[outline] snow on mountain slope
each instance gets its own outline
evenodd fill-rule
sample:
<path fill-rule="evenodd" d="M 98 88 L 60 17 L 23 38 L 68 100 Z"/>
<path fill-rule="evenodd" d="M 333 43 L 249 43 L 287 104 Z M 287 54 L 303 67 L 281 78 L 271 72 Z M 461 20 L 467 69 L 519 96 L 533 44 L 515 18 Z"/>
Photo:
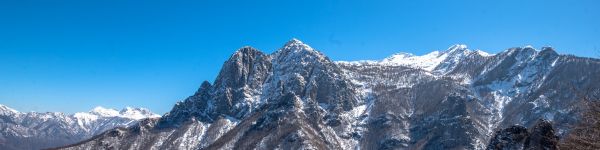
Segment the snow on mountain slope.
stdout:
<path fill-rule="evenodd" d="M 22 113 L 0 104 L 0 127 L 3 127 L 0 131 L 0 149 L 34 149 L 49 148 L 78 142 L 110 129 L 117 127 L 126 127 L 131 125 L 144 118 L 156 118 L 160 116 L 142 108 L 126 108 L 120 111 L 101 107 L 97 107 L 87 112 L 80 112 L 69 115 L 55 112 L 48 112 L 44 113 L 32 112 Z"/>
<path fill-rule="evenodd" d="M 349 61 L 337 61 L 337 63 L 352 64 L 367 64 L 371 65 L 394 66 L 403 66 L 413 68 L 420 69 L 431 72 L 443 73 L 449 70 L 470 54 L 475 54 L 484 57 L 493 56 L 489 54 L 480 50 L 472 51 L 468 49 L 466 45 L 461 44 L 457 44 L 450 47 L 444 51 L 434 51 L 427 54 L 421 56 L 417 56 L 413 54 L 401 52 L 388 57 L 382 60 L 378 61 L 371 60 Z"/>
<path fill-rule="evenodd" d="M 0 115 L 10 115 L 19 113 L 19 112 L 15 110 L 4 105 L 0 104 Z"/>
<path fill-rule="evenodd" d="M 137 108 L 127 107 L 119 111 L 119 117 L 126 118 L 128 118 L 138 120 L 146 118 L 156 118 L 160 117 L 160 115 L 152 113 L 151 111 L 145 108 Z"/>
<path fill-rule="evenodd" d="M 149 119 L 135 126 L 110 130 L 87 141 L 62 147 L 66 149 L 283 149 L 485 149 L 494 131 L 517 124 L 530 127 L 539 119 L 551 120 L 561 134 L 569 131 L 568 126 L 579 121 L 577 112 L 583 108 L 579 95 L 584 95 L 583 90 L 600 90 L 600 64 L 600 60 L 557 54 L 552 48 L 546 47 L 539 51 L 529 47 L 511 48 L 493 55 L 477 50 L 472 52 L 464 45 L 455 45 L 442 52 L 433 52 L 422 56 L 400 53 L 380 61 L 332 61 L 322 53 L 296 39 L 292 39 L 272 54 L 266 54 L 251 47 L 242 47 L 227 60 L 214 83 L 204 82 L 196 93 L 174 106 L 172 110 L 160 119 Z"/>
<path fill-rule="evenodd" d="M 416 56 L 412 54 L 408 53 L 401 53 L 395 54 L 381 61 L 380 63 L 384 65 L 396 65 L 407 66 L 415 68 L 420 68 L 424 70 L 431 71 L 444 60 L 447 56 L 447 55 L 438 51 L 435 51 L 428 54 L 420 56 Z"/>

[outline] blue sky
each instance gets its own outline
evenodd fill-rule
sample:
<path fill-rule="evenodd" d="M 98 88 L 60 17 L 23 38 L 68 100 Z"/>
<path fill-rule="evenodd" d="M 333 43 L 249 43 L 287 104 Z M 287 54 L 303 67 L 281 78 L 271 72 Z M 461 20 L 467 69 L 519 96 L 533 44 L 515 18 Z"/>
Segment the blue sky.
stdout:
<path fill-rule="evenodd" d="M 401 51 L 422 54 L 435 50 L 445 49 L 455 43 L 467 44 L 471 49 L 480 49 L 493 53 L 512 47 L 528 45 L 539 47 L 550 45 L 556 48 L 559 53 L 598 58 L 600 46 L 600 1 L 569 1 L 545 0 L 523 1 L 512 0 L 504 1 L 477 0 L 469 1 L 362 1 L 345 0 L 323 1 L 319 0 L 285 1 L 237 1 L 223 0 L 217 1 L 139 0 L 1 0 L 0 5 L 0 103 L 22 111 L 59 111 L 69 113 L 88 110 L 98 105 L 120 109 L 125 106 L 145 107 L 159 113 L 166 113 L 174 104 L 192 94 L 204 80 L 213 81 L 224 61 L 238 48 L 249 45 L 268 53 L 273 52 L 291 38 L 296 37 L 336 60 L 380 59 Z"/>

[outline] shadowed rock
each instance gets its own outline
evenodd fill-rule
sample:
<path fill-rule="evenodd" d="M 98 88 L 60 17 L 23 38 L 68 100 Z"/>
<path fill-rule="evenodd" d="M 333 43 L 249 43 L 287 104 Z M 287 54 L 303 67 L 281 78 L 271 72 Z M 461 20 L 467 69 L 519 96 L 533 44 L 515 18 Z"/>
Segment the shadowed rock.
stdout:
<path fill-rule="evenodd" d="M 490 141 L 487 148 L 489 150 L 554 150 L 558 149 L 558 136 L 555 135 L 554 128 L 552 127 L 552 123 L 546 120 L 539 120 L 532 128 L 529 132 L 525 127 L 517 125 L 512 126 L 495 132 L 494 136 Z"/>

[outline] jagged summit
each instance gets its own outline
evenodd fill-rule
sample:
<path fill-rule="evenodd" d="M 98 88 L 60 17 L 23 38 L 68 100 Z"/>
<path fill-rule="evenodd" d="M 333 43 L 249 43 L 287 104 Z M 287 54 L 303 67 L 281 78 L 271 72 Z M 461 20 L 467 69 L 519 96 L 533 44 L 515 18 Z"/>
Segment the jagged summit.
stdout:
<path fill-rule="evenodd" d="M 309 45 L 305 44 L 301 41 L 299 39 L 293 38 L 287 42 L 286 43 L 283 47 L 282 49 L 300 49 L 309 50 L 313 50 Z"/>
<path fill-rule="evenodd" d="M 263 53 L 263 52 L 251 46 L 244 46 L 240 48 L 237 51 L 232 54 L 232 57 L 237 55 L 244 54 L 252 53 L 256 53 L 258 52 Z"/>
<path fill-rule="evenodd" d="M 323 55 L 319 53 L 314 49 L 308 45 L 299 40 L 295 38 L 292 38 L 292 39 L 285 43 L 282 48 L 281 48 L 271 55 L 273 55 L 276 57 L 281 55 L 298 54 L 315 54 Z"/>
<path fill-rule="evenodd" d="M 231 55 L 231 56 L 227 61 L 227 62 L 238 63 L 249 63 L 245 61 L 251 61 L 251 59 L 255 57 L 259 57 L 265 55 L 263 52 L 257 49 L 250 46 L 245 46 L 239 49 Z"/>
<path fill-rule="evenodd" d="M 262 52 L 257 49 L 250 47 L 243 47 L 236 52 L 228 61 L 223 64 L 222 69 L 217 78 L 215 84 L 216 88 L 221 88 L 225 86 L 242 85 L 252 79 L 255 67 L 260 67 L 264 70 L 269 68 L 262 68 L 263 63 L 270 61 L 270 57 L 266 54 Z"/>
<path fill-rule="evenodd" d="M 526 46 L 510 48 L 497 54 L 498 55 L 510 57 L 518 59 L 523 59 L 528 58 L 533 59 L 538 57 L 542 57 L 547 59 L 551 59 L 555 58 L 559 55 L 554 49 L 554 48 L 547 46 L 542 47 L 540 51 L 534 47 L 530 45 L 526 45 Z"/>
<path fill-rule="evenodd" d="M 206 81 L 203 81 L 198 89 L 194 95 L 202 94 L 202 92 L 205 92 L 211 89 L 209 88 L 212 88 L 212 84 L 208 81 L 204 80 Z"/>
<path fill-rule="evenodd" d="M 437 75 L 441 75 L 452 69 L 463 60 L 468 59 L 474 59 L 475 56 L 479 59 L 484 59 L 481 57 L 490 57 L 498 54 L 490 54 L 481 50 L 470 50 L 466 44 L 455 44 L 443 51 L 434 51 L 424 55 L 418 56 L 411 53 L 401 52 L 392 55 L 382 60 L 370 60 L 348 61 L 337 61 L 337 63 L 360 65 L 363 64 L 377 65 L 394 66 L 403 66 L 412 68 L 416 68 L 431 72 Z M 518 55 L 518 57 L 531 57 L 541 55 L 553 58 L 558 55 L 554 49 L 550 47 L 542 47 L 542 51 L 537 50 L 532 46 L 528 45 L 521 47 L 513 47 L 499 53 L 499 55 L 508 56 Z"/>
<path fill-rule="evenodd" d="M 159 127 L 163 128 L 172 127 L 177 127 L 182 124 L 191 120 L 197 120 L 205 122 L 212 122 L 217 120 L 222 117 L 238 118 L 242 117 L 254 109 L 259 101 L 259 99 L 252 96 L 259 92 L 271 69 L 271 56 L 249 46 L 245 46 L 237 50 L 228 60 L 224 62 L 218 75 L 212 85 L 209 81 L 204 81 L 195 94 L 176 104 L 171 111 L 164 115 L 159 121 Z"/>
<path fill-rule="evenodd" d="M 331 61 L 323 54 L 297 39 L 294 38 L 289 41 L 281 48 L 272 54 L 270 55 L 274 60 L 273 64 L 288 64 L 293 66 L 296 65 L 308 65 L 314 63 L 328 63 Z"/>

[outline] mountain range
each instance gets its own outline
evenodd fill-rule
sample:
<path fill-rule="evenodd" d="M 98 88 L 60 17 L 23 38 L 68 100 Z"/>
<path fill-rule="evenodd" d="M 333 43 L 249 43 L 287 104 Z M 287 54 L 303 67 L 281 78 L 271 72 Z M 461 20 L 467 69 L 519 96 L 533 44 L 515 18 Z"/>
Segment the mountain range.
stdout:
<path fill-rule="evenodd" d="M 405 53 L 399 53 L 379 61 L 333 61 L 322 53 L 296 39 L 292 39 L 274 53 L 267 54 L 249 46 L 240 48 L 226 61 L 214 82 L 204 81 L 195 93 L 184 100 L 175 104 L 171 111 L 159 118 L 144 119 L 131 126 L 114 128 L 79 143 L 62 146 L 56 149 L 484 149 L 503 141 L 496 139 L 515 133 L 540 137 L 549 133 L 561 137 L 569 133 L 570 127 L 583 119 L 581 113 L 586 107 L 583 96 L 600 96 L 600 60 L 559 54 L 552 47 L 543 47 L 539 51 L 530 46 L 510 48 L 496 54 L 491 54 L 478 50 L 470 50 L 464 45 L 454 45 L 443 51 L 436 51 L 421 56 Z M 520 127 L 532 127 L 532 133 Z"/>
<path fill-rule="evenodd" d="M 101 107 L 97 107 L 87 112 L 80 112 L 68 115 L 63 113 L 55 112 L 48 112 L 44 113 L 32 112 L 23 113 L 3 105 L 0 105 L 0 149 L 9 150 L 39 149 L 56 147 L 64 145 L 71 144 L 90 138 L 107 130 L 117 127 L 126 127 L 136 123 L 140 120 L 146 118 L 156 118 L 160 116 L 151 112 L 147 109 L 141 108 L 133 108 L 127 107 L 119 111 L 113 109 L 109 109 Z"/>

